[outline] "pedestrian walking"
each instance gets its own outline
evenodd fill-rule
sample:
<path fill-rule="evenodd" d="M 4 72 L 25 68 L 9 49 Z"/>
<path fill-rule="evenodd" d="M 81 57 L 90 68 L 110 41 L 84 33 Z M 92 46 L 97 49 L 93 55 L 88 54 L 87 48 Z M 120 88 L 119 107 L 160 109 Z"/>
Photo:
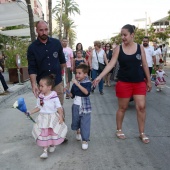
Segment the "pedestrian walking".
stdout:
<path fill-rule="evenodd" d="M 0 95 L 4 95 L 9 93 L 14 91 L 10 90 L 6 82 L 2 73 L 4 72 L 4 66 L 2 62 L 0 62 L 0 80 L 3 87 L 4 91 L 3 93 L 0 93 Z M 0 58 L 2 58 L 2 53 L 0 53 Z"/>
<path fill-rule="evenodd" d="M 71 48 L 69 47 L 68 46 L 68 42 L 67 38 L 63 38 L 62 41 L 63 52 L 65 57 L 67 69 L 67 75 L 66 73 L 67 79 L 67 84 L 66 82 L 67 86 L 67 89 L 70 89 L 70 83 L 72 79 L 73 69 L 74 69 L 73 66 L 74 68 L 73 63 L 73 52 Z M 66 99 L 69 99 L 69 97 L 70 96 L 66 95 Z"/>
<path fill-rule="evenodd" d="M 94 80 L 93 85 L 96 86 L 101 80 L 115 65 L 118 59 L 120 67 L 118 74 L 118 81 L 116 84 L 116 95 L 118 99 L 118 105 L 119 107 L 116 114 L 116 121 L 117 125 L 116 136 L 121 139 L 125 139 L 126 137 L 122 130 L 122 125 L 126 109 L 127 109 L 131 96 L 133 96 L 135 103 L 137 112 L 137 116 L 139 132 L 139 136 L 143 143 L 150 143 L 149 139 L 144 132 L 145 128 L 146 110 L 145 111 L 146 103 L 146 91 L 151 91 L 151 83 L 149 71 L 143 46 L 138 44 L 134 42 L 135 26 L 128 24 L 122 27 L 121 32 L 122 44 L 116 47 L 115 51 L 111 60 L 105 68 L 103 72 Z M 145 82 L 144 78 L 143 71 L 145 72 L 146 80 Z M 141 69 L 142 64 L 143 69 Z"/>
<path fill-rule="evenodd" d="M 37 97 L 39 93 L 39 89 L 38 86 L 39 82 L 42 77 L 47 76 L 51 74 L 55 74 L 55 85 L 54 90 L 56 91 L 62 105 L 63 105 L 64 99 L 64 86 L 62 80 L 62 73 L 61 75 L 62 70 L 66 68 L 66 64 L 65 57 L 63 51 L 63 49 L 59 40 L 47 36 L 49 31 L 47 22 L 41 20 L 37 22 L 36 27 L 36 31 L 38 35 L 38 37 L 28 48 L 27 54 L 28 62 L 28 71 L 30 78 L 33 94 L 34 92 L 35 97 Z"/>
<path fill-rule="evenodd" d="M 146 57 L 147 63 L 149 68 L 150 76 L 152 73 L 153 65 L 155 70 L 156 68 L 156 59 L 154 51 L 154 48 L 153 47 L 149 45 L 149 37 L 145 36 L 143 39 L 143 45 Z"/>
<path fill-rule="evenodd" d="M 161 45 L 163 46 L 162 53 L 163 56 L 164 66 L 166 66 L 166 62 L 167 54 L 167 48 L 165 44 Z"/>
<path fill-rule="evenodd" d="M 86 53 L 83 49 L 83 47 L 82 43 L 77 43 L 76 46 L 76 50 L 74 53 L 74 58 L 76 58 L 76 52 L 78 50 L 82 50 L 82 54 L 84 55 L 82 55 L 84 59 L 86 57 Z"/>
<path fill-rule="evenodd" d="M 72 121 L 71 128 L 76 131 L 76 139 L 78 140 L 82 140 L 82 149 L 84 150 L 88 149 L 88 142 L 90 137 L 90 133 L 91 113 L 91 105 L 89 95 L 90 95 L 91 87 L 91 82 L 88 77 L 88 75 L 89 67 L 85 64 L 81 64 L 76 67 L 76 79 L 73 79 L 73 84 L 71 89 L 71 93 L 70 93 L 67 91 L 66 91 L 69 96 L 70 94 L 70 97 L 74 98 L 74 102 L 72 106 Z"/>
<path fill-rule="evenodd" d="M 110 43 L 106 43 L 105 47 L 105 51 L 108 62 L 110 62 L 110 61 L 112 57 L 113 51 L 112 52 Z M 108 86 L 110 87 L 111 86 L 110 83 L 110 79 L 112 72 L 113 74 L 113 69 L 105 76 L 104 80 L 105 78 L 105 84 L 103 85 Z"/>
<path fill-rule="evenodd" d="M 167 76 L 167 75 L 163 69 L 163 63 L 161 64 L 159 64 L 159 68 L 156 72 L 156 77 L 155 86 L 158 88 L 156 89 L 159 93 L 159 91 L 163 91 L 162 90 L 165 86 L 166 85 L 165 76 Z"/>
<path fill-rule="evenodd" d="M 160 59 L 162 59 L 162 53 L 161 49 L 157 44 L 157 42 L 153 42 L 154 51 L 156 58 L 156 66 L 157 70 L 159 67 L 160 61 L 159 63 Z"/>
<path fill-rule="evenodd" d="M 82 54 L 83 56 L 82 50 L 77 50 L 76 53 L 76 58 L 75 58 L 73 63 L 74 67 L 74 72 L 76 75 L 76 68 L 79 64 L 83 64 L 83 63 L 87 64 L 87 62 L 85 58 L 83 58 Z"/>
<path fill-rule="evenodd" d="M 64 120 L 63 115 L 63 110 L 60 102 L 56 92 L 52 90 L 55 84 L 55 75 L 50 75 L 40 79 L 39 86 L 40 93 L 38 96 L 37 100 L 37 104 L 35 108 L 27 113 L 27 114 L 31 115 L 37 112 L 39 112 L 36 122 L 33 127 L 32 134 L 35 139 L 38 146 L 43 147 L 43 152 L 40 156 L 40 158 L 44 158 L 42 159 L 48 158 L 48 151 L 50 152 L 54 152 L 55 150 L 56 145 L 57 145 L 61 144 L 64 140 L 67 132 L 67 127 L 63 121 Z"/>
<path fill-rule="evenodd" d="M 90 57 L 89 58 L 90 67 L 92 76 L 92 80 L 93 80 L 99 75 L 101 71 L 99 69 L 99 63 L 104 64 L 102 65 L 107 64 L 108 64 L 108 60 L 107 60 L 105 52 L 102 48 L 101 46 L 101 42 L 99 41 L 94 41 L 94 50 L 92 52 Z M 103 79 L 101 79 L 101 81 L 99 83 L 99 91 L 101 95 L 105 94 L 103 92 Z M 92 87 L 92 93 L 94 92 L 95 88 L 96 87 Z"/>

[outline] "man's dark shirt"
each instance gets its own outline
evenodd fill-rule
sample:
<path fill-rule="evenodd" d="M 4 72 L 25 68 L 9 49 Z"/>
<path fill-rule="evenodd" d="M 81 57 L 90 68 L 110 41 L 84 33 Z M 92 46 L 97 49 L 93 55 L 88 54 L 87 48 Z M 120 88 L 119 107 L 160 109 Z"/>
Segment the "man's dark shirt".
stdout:
<path fill-rule="evenodd" d="M 47 42 L 45 43 L 47 44 L 41 43 L 39 39 L 35 40 L 28 48 L 27 54 L 28 64 L 28 73 L 31 74 L 35 74 L 37 75 L 36 80 L 37 78 L 37 83 L 39 83 L 40 79 L 45 76 L 47 76 L 51 74 L 55 74 L 56 75 L 55 84 L 56 85 L 60 83 L 62 81 L 61 68 L 60 64 L 62 64 L 66 63 L 64 54 L 63 53 L 63 49 L 59 40 L 52 38 L 49 37 Z"/>

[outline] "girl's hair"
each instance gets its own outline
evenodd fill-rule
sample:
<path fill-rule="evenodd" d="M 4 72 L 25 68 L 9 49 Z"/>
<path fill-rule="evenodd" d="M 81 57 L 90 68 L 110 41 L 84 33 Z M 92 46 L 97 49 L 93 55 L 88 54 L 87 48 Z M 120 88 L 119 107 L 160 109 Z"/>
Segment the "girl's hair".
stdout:
<path fill-rule="evenodd" d="M 79 52 L 83 53 L 83 51 L 81 50 L 76 50 L 76 54 Z"/>
<path fill-rule="evenodd" d="M 125 25 L 121 28 L 123 29 L 127 29 L 130 33 L 131 34 L 135 32 L 136 27 L 134 25 L 126 24 L 128 25 Z"/>
<path fill-rule="evenodd" d="M 55 85 L 55 77 L 57 77 L 53 74 L 48 75 L 50 76 L 46 76 L 40 79 L 42 80 L 46 80 L 47 87 L 48 86 L 52 86 L 52 89 Z"/>
<path fill-rule="evenodd" d="M 76 52 L 78 50 L 78 46 L 81 44 L 81 49 L 83 52 L 83 47 L 81 43 L 78 43 L 77 42 L 76 48 Z"/>

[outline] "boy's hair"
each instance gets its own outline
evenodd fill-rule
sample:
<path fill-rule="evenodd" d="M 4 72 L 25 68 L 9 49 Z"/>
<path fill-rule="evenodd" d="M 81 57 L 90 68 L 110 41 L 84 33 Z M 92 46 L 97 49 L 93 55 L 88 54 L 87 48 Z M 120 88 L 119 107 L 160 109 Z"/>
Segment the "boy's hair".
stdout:
<path fill-rule="evenodd" d="M 42 80 L 46 80 L 47 86 L 52 86 L 52 89 L 55 85 L 55 77 L 57 77 L 53 74 L 48 75 L 50 76 L 46 76 L 40 79 Z"/>
<path fill-rule="evenodd" d="M 89 71 L 89 66 L 85 64 L 80 64 L 75 68 L 78 69 L 82 69 L 83 73 L 88 73 Z"/>

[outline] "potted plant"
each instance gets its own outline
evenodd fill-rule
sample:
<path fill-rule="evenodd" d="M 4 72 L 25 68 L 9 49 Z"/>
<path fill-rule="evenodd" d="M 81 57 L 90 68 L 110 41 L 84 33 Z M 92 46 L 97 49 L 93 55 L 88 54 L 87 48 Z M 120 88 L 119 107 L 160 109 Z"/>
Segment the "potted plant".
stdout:
<path fill-rule="evenodd" d="M 14 83 L 19 82 L 18 74 L 18 70 L 20 72 L 20 76 L 21 82 L 23 82 L 29 79 L 28 70 L 28 64 L 26 55 L 28 44 L 29 46 L 29 42 L 21 39 L 14 39 L 10 38 L 12 39 L 8 42 L 8 44 L 4 50 L 4 52 L 7 57 L 5 61 L 5 65 L 8 70 L 9 74 L 9 81 Z M 16 61 L 16 56 L 18 55 L 20 56 L 20 60 L 21 62 L 19 70 L 18 69 Z"/>

